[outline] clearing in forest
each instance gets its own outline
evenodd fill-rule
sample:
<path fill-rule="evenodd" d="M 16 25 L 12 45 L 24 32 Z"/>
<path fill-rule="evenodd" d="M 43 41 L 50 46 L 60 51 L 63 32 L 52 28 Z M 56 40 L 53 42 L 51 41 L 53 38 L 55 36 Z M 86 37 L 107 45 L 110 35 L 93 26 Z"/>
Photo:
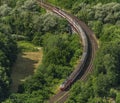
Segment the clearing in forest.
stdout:
<path fill-rule="evenodd" d="M 40 51 L 32 52 L 25 52 L 18 54 L 18 56 L 15 64 L 12 69 L 11 79 L 12 78 L 11 92 L 17 92 L 18 88 L 18 86 L 22 80 L 23 82 L 25 78 L 33 74 L 36 68 L 40 65 L 42 58 L 42 49 L 38 50 Z"/>

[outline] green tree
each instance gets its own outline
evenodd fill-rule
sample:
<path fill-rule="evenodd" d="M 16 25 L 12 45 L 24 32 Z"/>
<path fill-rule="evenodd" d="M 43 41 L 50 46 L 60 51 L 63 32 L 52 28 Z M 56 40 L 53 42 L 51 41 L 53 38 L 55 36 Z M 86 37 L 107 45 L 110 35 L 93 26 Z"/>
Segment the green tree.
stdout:
<path fill-rule="evenodd" d="M 118 93 L 116 99 L 116 103 L 119 103 L 120 101 L 120 93 Z"/>
<path fill-rule="evenodd" d="M 8 76 L 6 72 L 6 68 L 0 66 L 0 102 L 6 98 L 9 94 L 10 92 L 9 91 L 10 81 Z"/>
<path fill-rule="evenodd" d="M 101 34 L 103 27 L 103 23 L 100 21 L 96 21 L 92 22 L 91 24 L 89 24 L 92 28 L 97 38 L 100 38 L 102 33 Z"/>

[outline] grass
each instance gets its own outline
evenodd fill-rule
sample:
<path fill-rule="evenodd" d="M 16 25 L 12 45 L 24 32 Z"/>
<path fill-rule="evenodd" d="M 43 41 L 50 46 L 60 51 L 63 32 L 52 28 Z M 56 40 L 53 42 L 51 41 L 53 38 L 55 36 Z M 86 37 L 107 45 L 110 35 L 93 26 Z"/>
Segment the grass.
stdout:
<path fill-rule="evenodd" d="M 47 2 L 54 4 L 56 4 L 56 0 L 48 0 Z"/>
<path fill-rule="evenodd" d="M 20 51 L 25 52 L 30 52 L 39 51 L 39 47 L 38 47 L 31 43 L 27 41 L 18 41 L 20 42 L 16 42 L 18 43 L 18 47 Z"/>
<path fill-rule="evenodd" d="M 11 88 L 11 92 L 13 93 L 17 92 L 18 86 L 21 83 L 19 82 L 26 80 L 24 79 L 31 75 L 33 75 L 33 74 L 40 64 L 41 64 L 43 52 L 42 54 L 42 48 L 39 47 L 39 48 L 28 42 L 22 41 L 20 42 L 18 42 L 19 49 L 20 48 L 25 52 L 20 52 L 18 55 L 16 62 L 13 67 L 12 70 L 12 72 L 11 77 L 13 82 L 12 83 Z"/>

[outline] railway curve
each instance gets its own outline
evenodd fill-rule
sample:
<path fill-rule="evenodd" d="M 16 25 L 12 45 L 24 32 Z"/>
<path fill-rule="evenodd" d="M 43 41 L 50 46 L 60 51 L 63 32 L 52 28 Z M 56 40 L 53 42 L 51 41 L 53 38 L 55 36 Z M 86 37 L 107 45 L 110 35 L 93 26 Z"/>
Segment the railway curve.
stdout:
<path fill-rule="evenodd" d="M 98 45 L 97 40 L 94 34 L 88 26 L 83 22 L 74 16 L 64 11 L 59 9 L 59 8 L 56 7 L 51 5 L 51 4 L 44 2 L 41 0 L 37 0 L 40 6 L 64 18 L 70 23 L 75 31 L 79 34 L 82 39 L 83 49 L 83 53 L 81 59 L 80 59 L 78 64 L 74 71 L 72 72 L 68 78 L 72 79 L 71 80 L 72 85 L 76 80 L 80 79 L 80 80 L 84 81 L 86 80 L 88 75 L 92 70 L 93 66 L 93 62 L 97 48 L 98 48 Z M 60 103 L 64 103 L 68 96 L 69 96 L 69 91 L 67 90 L 63 90 L 65 91 L 59 91 L 57 94 L 50 98 L 49 103 L 56 103 L 54 102 Z M 68 85 L 67 87 L 64 89 L 68 89 Z"/>

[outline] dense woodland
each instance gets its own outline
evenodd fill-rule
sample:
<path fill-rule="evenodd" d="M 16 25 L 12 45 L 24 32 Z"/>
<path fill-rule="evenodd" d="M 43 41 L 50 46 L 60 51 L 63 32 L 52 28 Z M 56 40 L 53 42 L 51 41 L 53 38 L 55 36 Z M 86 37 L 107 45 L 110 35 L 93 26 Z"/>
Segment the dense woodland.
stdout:
<path fill-rule="evenodd" d="M 48 13 L 43 9 L 38 6 L 35 0 L 5 0 L 0 2 L 0 102 L 5 103 L 42 103 L 46 101 L 50 96 L 54 94 L 60 83 L 71 73 L 76 62 L 80 57 L 82 53 L 82 46 L 79 39 L 78 35 L 72 34 L 69 31 L 69 25 L 67 21 L 53 14 Z M 94 69 L 87 82 L 83 82 L 79 81 L 73 85 L 70 91 L 70 96 L 67 101 L 67 103 L 97 103 L 95 102 L 104 103 L 111 103 L 112 101 L 116 101 L 116 103 L 120 103 L 120 57 L 120 0 L 59 0 L 47 0 L 60 8 L 63 8 L 75 15 L 80 19 L 87 23 L 94 32 L 99 42 L 99 49 L 96 55 L 94 62 Z M 33 76 L 28 77 L 25 82 L 21 83 L 19 87 L 18 93 L 10 93 L 10 85 L 12 81 L 10 78 L 11 68 L 17 57 L 19 50 L 17 43 L 19 41 L 23 41 L 30 42 L 38 46 L 42 46 L 44 53 L 42 64 L 38 68 L 36 72 Z"/>

